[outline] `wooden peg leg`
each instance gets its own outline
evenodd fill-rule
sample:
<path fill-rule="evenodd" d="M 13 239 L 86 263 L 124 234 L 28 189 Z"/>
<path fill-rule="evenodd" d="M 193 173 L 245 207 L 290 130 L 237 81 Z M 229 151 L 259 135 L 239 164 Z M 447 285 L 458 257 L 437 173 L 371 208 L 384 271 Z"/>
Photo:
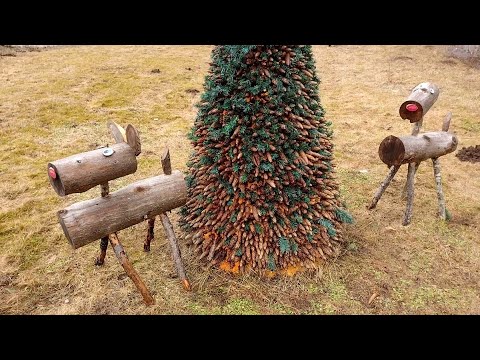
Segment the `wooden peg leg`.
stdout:
<path fill-rule="evenodd" d="M 168 217 L 164 212 L 160 216 L 166 235 L 170 243 L 171 248 L 172 252 L 172 256 L 175 263 L 176 270 L 184 288 L 187 290 L 191 290 L 191 286 L 189 281 L 186 275 L 185 271 L 181 257 L 181 253 L 178 244 L 177 239 L 174 232 L 173 226 L 170 221 Z"/>
<path fill-rule="evenodd" d="M 440 163 L 438 158 L 433 158 L 432 160 L 437 193 L 438 203 L 439 208 L 438 209 L 438 214 L 439 216 L 442 220 L 446 220 L 446 210 L 444 194 L 443 192 L 441 178 L 441 172 Z"/>
<path fill-rule="evenodd" d="M 108 236 L 111 245 L 114 250 L 116 256 L 118 260 L 122 266 L 129 277 L 133 282 L 143 297 L 144 301 L 147 305 L 154 305 L 155 301 L 150 292 L 143 281 L 139 275 L 133 267 L 127 256 L 125 251 L 116 234 L 117 233 L 113 233 Z"/>
<path fill-rule="evenodd" d="M 407 199 L 408 181 L 404 183 L 404 185 L 401 196 L 401 200 L 405 200 Z M 415 163 L 415 167 L 414 171 L 415 175 L 417 171 L 420 164 L 421 163 Z"/>
<path fill-rule="evenodd" d="M 383 181 L 375 194 L 373 199 L 371 203 L 368 208 L 370 210 L 376 207 L 377 204 L 379 200 L 390 183 L 396 174 L 400 167 L 401 166 L 392 166 L 387 176 L 384 181 Z"/>
<path fill-rule="evenodd" d="M 409 224 L 410 224 L 412 216 L 413 205 L 414 195 L 414 190 L 415 174 L 416 164 L 414 163 L 410 163 L 408 164 L 407 187 L 407 202 L 406 209 L 403 221 L 403 225 L 405 226 Z"/>
<path fill-rule="evenodd" d="M 154 238 L 154 234 L 155 218 L 151 218 L 153 219 L 148 219 L 148 222 L 147 235 L 144 242 L 144 250 L 145 252 L 149 252 L 150 250 L 150 244 L 151 242 Z"/>
<path fill-rule="evenodd" d="M 102 266 L 104 263 L 109 240 L 107 235 L 107 237 L 103 237 L 100 241 L 100 252 L 99 256 L 95 259 L 95 265 L 98 266 Z M 109 193 L 109 186 L 108 182 L 104 184 L 99 185 L 101 186 L 101 197 L 106 197 Z"/>
<path fill-rule="evenodd" d="M 100 241 L 100 255 L 96 258 L 95 263 L 95 265 L 100 266 L 101 266 L 104 264 L 105 256 L 106 258 L 106 253 L 108 246 L 109 241 L 108 237 L 103 237 Z"/>

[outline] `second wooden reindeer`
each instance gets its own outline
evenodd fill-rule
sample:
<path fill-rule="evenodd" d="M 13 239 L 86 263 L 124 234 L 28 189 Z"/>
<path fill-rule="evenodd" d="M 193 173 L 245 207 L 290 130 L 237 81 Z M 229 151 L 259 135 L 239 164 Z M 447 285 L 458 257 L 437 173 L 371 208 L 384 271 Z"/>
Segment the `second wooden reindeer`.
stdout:
<path fill-rule="evenodd" d="M 445 117 L 441 131 L 420 133 L 424 116 L 436 101 L 439 95 L 439 87 L 429 81 L 418 85 L 413 89 L 409 97 L 401 106 L 399 111 L 402 119 L 409 119 L 413 126 L 411 135 L 399 137 L 391 135 L 384 139 L 381 143 L 378 151 L 380 159 L 390 168 L 389 173 L 378 189 L 368 209 L 373 209 L 398 171 L 401 165 L 408 164 L 408 173 L 405 188 L 407 203 L 403 221 L 404 226 L 410 224 L 413 211 L 414 189 L 415 174 L 421 162 L 430 159 L 432 160 L 438 200 L 438 215 L 442 220 L 446 220 L 446 211 L 444 194 L 442 188 L 441 174 L 439 158 L 456 150 L 458 142 L 456 135 L 448 132 L 452 116 L 450 112 Z"/>

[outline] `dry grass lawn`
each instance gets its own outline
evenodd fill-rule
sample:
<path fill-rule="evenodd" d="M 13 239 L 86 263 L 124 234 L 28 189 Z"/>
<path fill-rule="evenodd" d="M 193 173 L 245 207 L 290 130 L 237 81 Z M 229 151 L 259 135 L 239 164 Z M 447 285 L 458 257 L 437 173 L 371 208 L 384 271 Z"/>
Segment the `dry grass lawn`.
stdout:
<path fill-rule="evenodd" d="M 0 57 L 0 313 L 7 314 L 411 314 L 480 314 L 480 165 L 459 161 L 453 153 L 441 158 L 445 196 L 452 221 L 443 223 L 436 218 L 437 203 L 431 162 L 422 163 L 417 174 L 413 221 L 407 228 L 401 225 L 405 204 L 400 197 L 407 169 L 403 166 L 374 211 L 365 208 L 388 169 L 377 156 L 378 145 L 385 136 L 409 134 L 410 124 L 398 117 L 398 108 L 414 86 L 423 81 L 433 81 L 442 88 L 439 99 L 425 119 L 424 130 L 439 130 L 446 111 L 454 113 L 451 130 L 458 133 L 460 147 L 480 144 L 480 70 L 447 56 L 444 48 L 433 46 L 314 46 L 318 72 L 322 80 L 320 96 L 328 117 L 333 122 L 337 169 L 343 195 L 356 222 L 346 229 L 347 246 L 342 256 L 315 274 L 302 274 L 293 278 L 261 280 L 252 275 L 239 278 L 215 269 L 203 269 L 182 241 L 182 251 L 194 291 L 187 294 L 171 274 L 175 272 L 168 243 L 161 228 L 157 229 L 151 253 L 142 252 L 146 224 L 140 224 L 119 233 L 130 259 L 156 297 L 156 306 L 147 308 L 109 249 L 104 267 L 94 267 L 93 262 L 98 250 L 98 242 L 73 251 L 64 236 L 56 216 L 57 211 L 77 201 L 98 196 L 99 189 L 59 198 L 48 182 L 46 171 L 47 162 L 112 142 L 106 127 L 107 120 L 112 119 L 123 125 L 131 122 L 139 129 L 143 148 L 137 173 L 111 182 L 112 191 L 140 179 L 161 173 L 159 154 L 165 145 L 170 147 L 173 167 L 184 171 L 191 148 L 186 135 L 196 115 L 194 104 L 198 101 L 210 58 L 211 46 L 73 46 L 19 54 L 15 57 Z M 373 293 L 379 295 L 369 304 Z M 183 237 L 177 225 L 177 235 Z"/>

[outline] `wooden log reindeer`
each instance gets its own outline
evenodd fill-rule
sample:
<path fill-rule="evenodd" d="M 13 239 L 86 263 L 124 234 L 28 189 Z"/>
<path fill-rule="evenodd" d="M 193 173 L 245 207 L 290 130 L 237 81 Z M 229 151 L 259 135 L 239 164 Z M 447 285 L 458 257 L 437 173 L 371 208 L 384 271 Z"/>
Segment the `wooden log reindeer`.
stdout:
<path fill-rule="evenodd" d="M 439 94 L 439 89 L 437 85 L 428 82 L 417 85 L 412 91 L 409 97 L 401 106 L 399 112 L 402 119 L 408 119 L 413 124 L 411 136 L 398 137 L 391 135 L 384 139 L 381 143 L 378 151 L 380 159 L 390 168 L 389 173 L 378 189 L 368 209 L 375 208 L 379 200 L 399 169 L 401 165 L 408 164 L 408 173 L 405 189 L 407 200 L 406 209 L 402 225 L 407 226 L 411 221 L 413 208 L 414 190 L 414 177 L 421 162 L 430 159 L 432 160 L 438 200 L 438 215 L 442 220 L 446 220 L 446 213 L 445 200 L 442 188 L 439 157 L 455 151 L 458 141 L 456 135 L 448 132 L 451 120 L 451 112 L 447 114 L 443 122 L 442 131 L 419 133 L 422 125 L 424 116 L 438 98 Z"/>
<path fill-rule="evenodd" d="M 169 152 L 166 148 L 161 159 L 164 174 L 138 181 L 110 194 L 108 181 L 134 173 L 137 169 L 137 157 L 141 152 L 141 145 L 137 130 L 131 124 L 124 129 L 114 122 L 109 122 L 108 126 L 116 142 L 114 145 L 86 152 L 48 163 L 48 176 L 51 184 L 59 196 L 84 192 L 98 185 L 101 189 L 101 197 L 76 203 L 58 212 L 59 221 L 66 237 L 75 250 L 100 238 L 100 254 L 95 260 L 95 265 L 103 265 L 108 245 L 110 243 L 120 263 L 141 294 L 147 306 L 155 303 L 150 292 L 130 262 L 116 232 L 146 220 L 149 222 L 148 249 L 154 232 L 150 227 L 157 215 L 161 216 L 166 235 L 169 240 L 178 275 L 187 291 L 191 289 L 181 260 L 179 247 L 173 229 L 166 212 L 186 204 L 186 186 L 183 174 L 179 171 L 171 171 Z"/>

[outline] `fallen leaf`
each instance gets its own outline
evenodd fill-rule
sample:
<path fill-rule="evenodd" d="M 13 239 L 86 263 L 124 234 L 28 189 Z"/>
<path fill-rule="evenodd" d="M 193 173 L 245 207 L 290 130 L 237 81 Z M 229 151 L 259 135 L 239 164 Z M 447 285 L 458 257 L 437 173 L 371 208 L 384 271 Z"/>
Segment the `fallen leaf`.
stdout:
<path fill-rule="evenodd" d="M 385 230 L 389 232 L 395 232 L 396 230 L 394 227 L 388 226 L 384 228 L 386 229 Z"/>
<path fill-rule="evenodd" d="M 374 292 L 369 299 L 368 304 L 369 306 L 379 295 L 378 293 Z"/>

